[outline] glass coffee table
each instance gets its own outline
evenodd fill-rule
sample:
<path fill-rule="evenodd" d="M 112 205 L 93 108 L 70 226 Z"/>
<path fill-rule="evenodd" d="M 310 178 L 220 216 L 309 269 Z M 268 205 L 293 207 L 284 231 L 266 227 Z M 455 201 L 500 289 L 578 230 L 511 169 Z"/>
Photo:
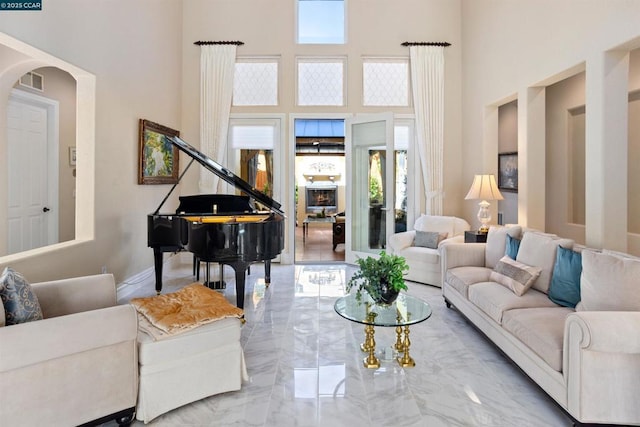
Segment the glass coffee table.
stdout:
<path fill-rule="evenodd" d="M 375 327 L 396 327 L 396 341 L 393 347 L 395 351 L 403 354 L 395 359 L 403 367 L 415 367 L 415 362 L 410 355 L 410 336 L 409 326 L 427 320 L 432 314 L 431 306 L 424 301 L 406 294 L 400 294 L 394 303 L 387 305 L 375 304 L 368 294 L 363 293 L 361 301 L 357 301 L 355 292 L 336 299 L 334 309 L 339 315 L 351 321 L 364 324 L 365 340 L 361 345 L 361 349 L 368 354 L 363 363 L 366 368 L 376 369 L 380 367 L 380 362 L 375 353 Z"/>

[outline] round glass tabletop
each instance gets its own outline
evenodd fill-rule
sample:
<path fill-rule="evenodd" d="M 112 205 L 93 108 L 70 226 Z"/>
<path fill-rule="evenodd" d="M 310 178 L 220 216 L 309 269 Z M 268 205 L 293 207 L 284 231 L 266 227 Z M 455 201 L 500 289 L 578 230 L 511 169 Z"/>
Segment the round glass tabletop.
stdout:
<path fill-rule="evenodd" d="M 431 308 L 428 303 L 412 296 L 402 293 L 398 297 L 392 304 L 388 305 L 375 304 L 366 292 L 363 292 L 361 301 L 357 301 L 355 293 L 351 293 L 336 300 L 334 307 L 335 311 L 341 316 L 349 320 L 359 323 L 367 325 L 389 327 L 406 326 L 422 322 L 430 317 L 432 313 Z"/>

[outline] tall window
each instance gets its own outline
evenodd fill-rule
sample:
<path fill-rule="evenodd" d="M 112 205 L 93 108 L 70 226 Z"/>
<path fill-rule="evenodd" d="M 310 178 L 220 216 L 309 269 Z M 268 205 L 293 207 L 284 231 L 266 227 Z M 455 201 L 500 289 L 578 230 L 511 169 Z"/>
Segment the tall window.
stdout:
<path fill-rule="evenodd" d="M 395 167 L 394 216 L 395 232 L 406 231 L 407 227 L 408 201 L 408 179 L 409 173 L 408 150 L 411 138 L 411 126 L 404 124 L 396 124 L 394 127 L 394 157 Z"/>
<path fill-rule="evenodd" d="M 274 177 L 274 147 L 279 139 L 280 131 L 280 121 L 276 119 L 231 119 L 229 133 L 229 157 L 230 163 L 237 172 L 239 176 L 257 190 L 273 198 L 274 194 L 274 187 L 277 183 Z"/>
<path fill-rule="evenodd" d="M 297 43 L 304 44 L 345 44 L 345 4 L 344 0 L 298 0 L 297 5 Z"/>

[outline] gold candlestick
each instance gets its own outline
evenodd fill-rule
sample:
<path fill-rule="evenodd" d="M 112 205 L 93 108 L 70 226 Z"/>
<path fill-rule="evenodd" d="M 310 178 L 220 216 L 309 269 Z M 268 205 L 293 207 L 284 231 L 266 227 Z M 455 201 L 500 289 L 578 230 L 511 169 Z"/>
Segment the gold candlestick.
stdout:
<path fill-rule="evenodd" d="M 375 313 L 367 313 L 367 322 L 370 322 L 365 327 L 365 336 L 366 334 L 365 343 L 360 347 L 366 348 L 368 352 L 368 356 L 363 360 L 363 363 L 366 368 L 372 369 L 376 369 L 380 367 L 380 363 L 375 354 L 375 345 L 376 345 L 374 336 L 375 332 L 373 324 L 375 318 L 377 314 Z"/>
<path fill-rule="evenodd" d="M 394 345 L 394 349 L 398 352 L 402 352 L 404 351 L 404 347 L 402 341 L 402 327 L 398 324 L 395 329 L 396 333 L 396 341 Z M 402 318 L 400 313 L 398 309 L 397 316 L 397 322 L 399 323 Z"/>
<path fill-rule="evenodd" d="M 398 363 L 403 367 L 415 367 L 415 361 L 411 358 L 409 353 L 410 343 L 409 335 L 410 333 L 408 325 L 404 327 L 404 342 L 403 340 L 404 353 L 402 357 L 397 358 Z"/>

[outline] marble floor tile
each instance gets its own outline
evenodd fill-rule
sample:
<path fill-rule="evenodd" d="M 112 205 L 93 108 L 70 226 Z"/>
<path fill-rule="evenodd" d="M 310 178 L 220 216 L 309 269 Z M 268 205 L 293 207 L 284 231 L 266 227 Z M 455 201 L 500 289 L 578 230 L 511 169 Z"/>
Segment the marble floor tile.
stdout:
<path fill-rule="evenodd" d="M 540 427 L 573 425 L 551 399 L 507 360 L 453 309 L 446 308 L 439 288 L 409 282 L 409 293 L 428 302 L 433 310 L 432 318 L 411 328 L 411 354 L 416 362 L 415 368 L 401 368 L 392 360 L 383 360 L 378 370 L 363 368 L 360 346 L 364 339 L 363 326 L 346 320 L 332 310 L 335 299 L 344 294 L 345 283 L 356 268 L 339 264 L 272 265 L 272 284 L 266 288 L 261 265 L 252 266 L 252 274 L 247 277 L 245 303 L 246 324 L 242 328 L 241 342 L 244 350 L 249 378 L 240 391 L 213 396 L 177 409 L 155 419 L 148 425 L 157 426 L 309 426 L 354 427 L 362 425 L 379 426 L 515 426 Z M 189 264 L 165 268 L 163 292 L 171 292 L 194 281 Z M 119 303 L 125 303 L 132 297 L 155 295 L 152 274 L 147 279 L 118 288 Z M 380 347 L 392 345 L 396 337 L 392 328 L 376 328 L 376 341 Z M 229 287 L 223 292 L 230 302 L 235 303 L 234 273 L 228 267 L 224 274 Z"/>

